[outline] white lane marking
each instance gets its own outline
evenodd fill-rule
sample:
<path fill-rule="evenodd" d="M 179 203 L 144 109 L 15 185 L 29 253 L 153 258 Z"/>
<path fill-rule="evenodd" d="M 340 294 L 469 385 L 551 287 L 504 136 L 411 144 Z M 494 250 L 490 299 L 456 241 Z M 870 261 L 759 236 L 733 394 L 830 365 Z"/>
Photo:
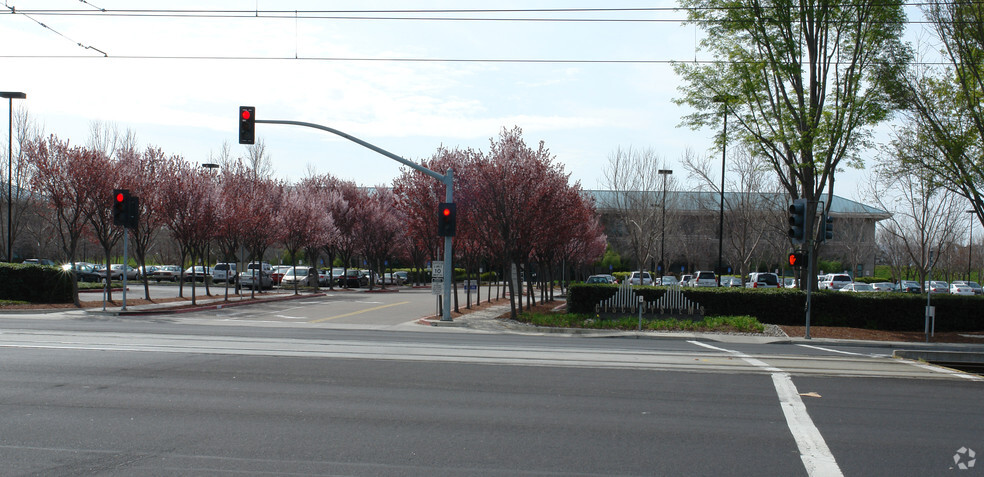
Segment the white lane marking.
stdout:
<path fill-rule="evenodd" d="M 797 344 L 797 346 L 819 350 L 829 352 L 842 354 L 856 356 L 871 356 L 864 354 L 851 352 L 832 349 L 811 345 L 805 344 Z"/>
<path fill-rule="evenodd" d="M 808 414 L 806 407 L 788 373 L 759 360 L 738 351 L 721 348 L 693 340 L 688 340 L 689 343 L 706 348 L 723 352 L 739 357 L 750 364 L 770 372 L 788 427 L 793 436 L 801 455 L 801 459 L 809 476 L 839 476 L 843 475 L 835 459 L 819 431 Z"/>
<path fill-rule="evenodd" d="M 984 381 L 984 377 L 943 367 L 911 360 L 905 360 L 903 361 L 917 367 L 935 372 L 942 373 L 974 381 Z"/>

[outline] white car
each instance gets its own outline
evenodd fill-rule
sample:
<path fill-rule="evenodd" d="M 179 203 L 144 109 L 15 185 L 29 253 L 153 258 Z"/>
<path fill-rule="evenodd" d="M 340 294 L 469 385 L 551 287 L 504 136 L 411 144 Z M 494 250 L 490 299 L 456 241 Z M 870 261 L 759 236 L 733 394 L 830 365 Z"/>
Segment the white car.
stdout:
<path fill-rule="evenodd" d="M 955 295 L 972 296 L 975 294 L 974 290 L 970 285 L 965 282 L 959 281 L 955 281 L 950 284 L 949 291 L 950 294 Z"/>
<path fill-rule="evenodd" d="M 718 285 L 716 276 L 713 271 L 697 271 L 691 280 L 690 286 L 695 287 L 717 287 Z"/>
<path fill-rule="evenodd" d="M 292 267 L 285 272 L 280 283 L 282 287 L 291 287 L 296 284 L 299 286 L 316 286 L 318 281 L 318 273 L 315 268 L 305 267 Z"/>
<path fill-rule="evenodd" d="M 818 284 L 818 289 L 823 290 L 838 290 L 845 286 L 853 281 L 849 275 L 845 274 L 829 274 L 822 276 Z"/>
<path fill-rule="evenodd" d="M 653 284 L 653 280 L 651 274 L 648 272 L 642 272 L 642 280 L 641 284 L 648 286 Z M 636 271 L 637 272 L 633 272 L 629 280 L 631 285 L 640 285 L 640 272 Z"/>
<path fill-rule="evenodd" d="M 679 286 L 680 282 L 673 276 L 662 276 L 660 282 L 661 286 Z"/>
<path fill-rule="evenodd" d="M 273 283 L 270 274 L 257 269 L 258 270 L 245 271 L 240 273 L 238 278 L 241 288 L 262 289 L 269 289 L 273 287 Z"/>
<path fill-rule="evenodd" d="M 870 284 L 858 282 L 853 282 L 842 286 L 838 291 L 843 292 L 873 292 L 876 290 Z"/>
<path fill-rule="evenodd" d="M 749 280 L 745 285 L 746 288 L 779 288 L 779 278 L 775 273 L 763 272 L 754 272 L 749 274 Z"/>

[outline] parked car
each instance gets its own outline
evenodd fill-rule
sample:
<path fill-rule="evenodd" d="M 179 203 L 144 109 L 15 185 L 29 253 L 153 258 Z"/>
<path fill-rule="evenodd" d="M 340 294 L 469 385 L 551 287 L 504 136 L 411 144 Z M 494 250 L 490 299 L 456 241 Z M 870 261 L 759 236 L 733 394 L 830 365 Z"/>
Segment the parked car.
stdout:
<path fill-rule="evenodd" d="M 692 278 L 690 286 L 695 287 L 717 287 L 718 285 L 716 276 L 713 271 L 697 271 Z"/>
<path fill-rule="evenodd" d="M 123 273 L 122 269 L 115 269 L 111 268 L 107 271 L 106 267 L 103 263 L 94 265 L 94 270 L 102 276 L 102 280 L 106 280 L 107 276 L 110 281 L 117 281 L 122 280 Z"/>
<path fill-rule="evenodd" d="M 797 283 L 795 278 L 784 278 L 783 281 L 783 287 L 789 289 L 794 289 L 798 288 Z"/>
<path fill-rule="evenodd" d="M 640 271 L 636 271 L 632 273 L 629 279 L 630 285 L 642 285 L 649 286 L 653 285 L 653 281 L 652 276 L 649 272 L 642 272 L 642 277 L 640 282 Z"/>
<path fill-rule="evenodd" d="M 749 280 L 745 285 L 746 288 L 779 288 L 779 278 L 775 273 L 761 272 L 754 272 L 749 274 Z"/>
<path fill-rule="evenodd" d="M 397 285 L 401 285 L 406 282 L 398 276 L 396 271 L 396 273 L 386 273 L 377 276 L 376 284 Z"/>
<path fill-rule="evenodd" d="M 222 262 L 224 263 L 217 263 L 212 269 L 212 278 L 214 282 L 225 282 L 228 280 L 234 281 L 237 275 L 237 263 Z"/>
<path fill-rule="evenodd" d="M 854 282 L 848 274 L 828 274 L 821 277 L 818 283 L 818 289 L 823 290 L 838 290 L 848 284 Z"/>
<path fill-rule="evenodd" d="M 349 269 L 344 271 L 344 274 L 337 275 L 336 282 L 336 286 L 340 287 L 357 288 L 364 286 L 367 286 L 367 283 L 364 285 L 361 280 L 361 272 L 357 269 Z"/>
<path fill-rule="evenodd" d="M 975 294 L 974 289 L 965 281 L 955 281 L 950 284 L 948 292 L 953 295 L 972 296 Z"/>
<path fill-rule="evenodd" d="M 680 285 L 683 286 L 691 286 L 690 282 L 691 282 L 693 275 L 687 274 L 681 276 L 680 281 Z"/>
<path fill-rule="evenodd" d="M 930 281 L 928 282 L 924 282 L 924 290 L 928 290 L 932 294 L 945 293 L 949 293 L 949 284 L 945 281 Z"/>
<path fill-rule="evenodd" d="M 875 291 L 882 292 L 893 292 L 897 291 L 896 285 L 890 282 L 878 282 L 871 284 Z"/>
<path fill-rule="evenodd" d="M 679 286 L 680 282 L 674 276 L 670 275 L 665 275 L 660 278 L 660 286 Z"/>
<path fill-rule="evenodd" d="M 898 283 L 898 291 L 905 293 L 922 293 L 922 288 L 918 282 L 914 281 L 907 280 L 903 280 Z"/>
<path fill-rule="evenodd" d="M 837 291 L 844 292 L 875 292 L 874 288 L 869 284 L 860 282 L 851 282 L 840 287 Z"/>
<path fill-rule="evenodd" d="M 984 290 L 982 290 L 980 285 L 976 282 L 971 282 L 959 280 L 952 283 L 962 283 L 967 286 L 973 289 L 975 295 L 984 295 Z"/>
<path fill-rule="evenodd" d="M 614 284 L 615 280 L 614 276 L 610 275 L 593 275 L 588 277 L 585 283 L 588 284 Z"/>
<path fill-rule="evenodd" d="M 137 267 L 139 272 L 140 277 L 145 277 L 150 278 L 153 274 L 157 267 L 158 266 L 152 265 Z"/>
<path fill-rule="evenodd" d="M 210 269 L 202 266 L 193 266 L 188 268 L 184 270 L 184 281 L 189 281 L 194 280 L 200 282 L 204 282 L 206 277 L 209 273 Z"/>
<path fill-rule="evenodd" d="M 49 259 L 45 259 L 29 258 L 31 259 L 26 259 L 22 262 L 25 264 L 43 265 L 50 266 L 56 266 L 55 262 Z"/>
<path fill-rule="evenodd" d="M 270 289 L 273 285 L 270 274 L 258 269 L 241 272 L 238 277 L 241 288 L 260 289 Z"/>
<path fill-rule="evenodd" d="M 157 282 L 166 281 L 176 282 L 178 280 L 181 273 L 181 267 L 174 265 L 162 265 L 156 267 L 151 276 L 149 277 Z"/>
<path fill-rule="evenodd" d="M 288 266 L 277 266 L 271 268 L 271 278 L 273 285 L 280 285 L 282 281 L 284 274 L 292 267 Z"/>
<path fill-rule="evenodd" d="M 81 264 L 77 264 L 75 270 L 77 281 L 86 282 L 102 282 L 105 278 L 105 274 L 101 273 L 95 269 L 93 265 L 86 263 Z"/>
<path fill-rule="evenodd" d="M 318 273 L 315 268 L 302 266 L 296 267 L 288 267 L 281 280 L 280 285 L 283 287 L 293 287 L 295 284 L 299 286 L 309 286 L 313 287 L 318 285 Z"/>

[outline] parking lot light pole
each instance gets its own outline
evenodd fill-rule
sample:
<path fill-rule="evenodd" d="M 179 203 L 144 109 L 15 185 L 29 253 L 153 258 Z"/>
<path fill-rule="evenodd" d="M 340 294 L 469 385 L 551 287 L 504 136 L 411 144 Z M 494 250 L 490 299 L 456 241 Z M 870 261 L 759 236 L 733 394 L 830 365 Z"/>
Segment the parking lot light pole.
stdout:
<path fill-rule="evenodd" d="M 674 172 L 671 170 L 660 169 L 657 173 L 663 176 L 663 193 L 662 206 L 661 231 L 660 268 L 661 266 L 660 274 L 661 276 L 666 273 L 667 267 L 665 261 L 665 226 L 666 204 L 666 198 L 667 176 Z"/>
<path fill-rule="evenodd" d="M 733 95 L 725 94 L 719 94 L 712 97 L 712 102 L 718 103 L 722 103 L 724 111 L 723 122 L 722 147 L 722 171 L 720 195 L 719 226 L 719 237 L 718 264 L 716 274 L 719 286 L 720 284 L 720 277 L 723 270 L 723 232 L 724 202 L 726 163 L 727 129 L 728 106 L 728 102 L 735 98 Z"/>
<path fill-rule="evenodd" d="M 8 134 L 8 200 L 7 247 L 7 261 L 12 263 L 12 118 L 12 99 L 26 99 L 26 94 L 22 92 L 0 92 L 0 98 L 7 98 L 9 107 Z"/>
<path fill-rule="evenodd" d="M 974 216 L 975 210 L 967 210 L 966 213 L 971 214 L 971 217 L 969 229 L 968 257 L 967 281 L 971 281 L 972 263 L 973 241 L 973 236 Z"/>

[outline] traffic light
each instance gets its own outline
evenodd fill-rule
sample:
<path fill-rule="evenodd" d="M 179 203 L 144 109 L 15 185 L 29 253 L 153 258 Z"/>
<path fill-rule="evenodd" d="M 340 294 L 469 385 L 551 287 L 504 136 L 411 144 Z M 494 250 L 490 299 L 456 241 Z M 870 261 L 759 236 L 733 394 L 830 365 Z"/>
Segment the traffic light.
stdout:
<path fill-rule="evenodd" d="M 803 268 L 806 264 L 806 254 L 801 251 L 797 251 L 789 254 L 788 261 L 789 265 L 795 269 Z"/>
<path fill-rule="evenodd" d="M 790 227 L 787 234 L 794 244 L 800 244 L 805 243 L 805 232 L 806 218 L 807 200 L 803 199 L 796 199 L 789 207 L 789 223 Z"/>
<path fill-rule="evenodd" d="M 113 194 L 113 203 L 112 207 L 113 225 L 120 226 L 126 226 L 127 222 L 126 207 L 130 199 L 129 189 L 114 189 Z"/>
<path fill-rule="evenodd" d="M 139 208 L 139 197 L 134 196 L 130 196 L 126 201 L 124 208 L 125 222 L 124 226 L 128 228 L 135 228 L 138 226 L 140 213 Z"/>
<path fill-rule="evenodd" d="M 824 223 L 824 233 L 822 241 L 833 240 L 833 218 L 829 216 L 825 216 Z"/>
<path fill-rule="evenodd" d="M 239 110 L 239 144 L 255 144 L 255 107 L 249 106 L 240 106 Z"/>
<path fill-rule="evenodd" d="M 440 203 L 438 211 L 438 235 L 450 237 L 455 235 L 456 211 L 456 207 L 454 203 Z"/>

